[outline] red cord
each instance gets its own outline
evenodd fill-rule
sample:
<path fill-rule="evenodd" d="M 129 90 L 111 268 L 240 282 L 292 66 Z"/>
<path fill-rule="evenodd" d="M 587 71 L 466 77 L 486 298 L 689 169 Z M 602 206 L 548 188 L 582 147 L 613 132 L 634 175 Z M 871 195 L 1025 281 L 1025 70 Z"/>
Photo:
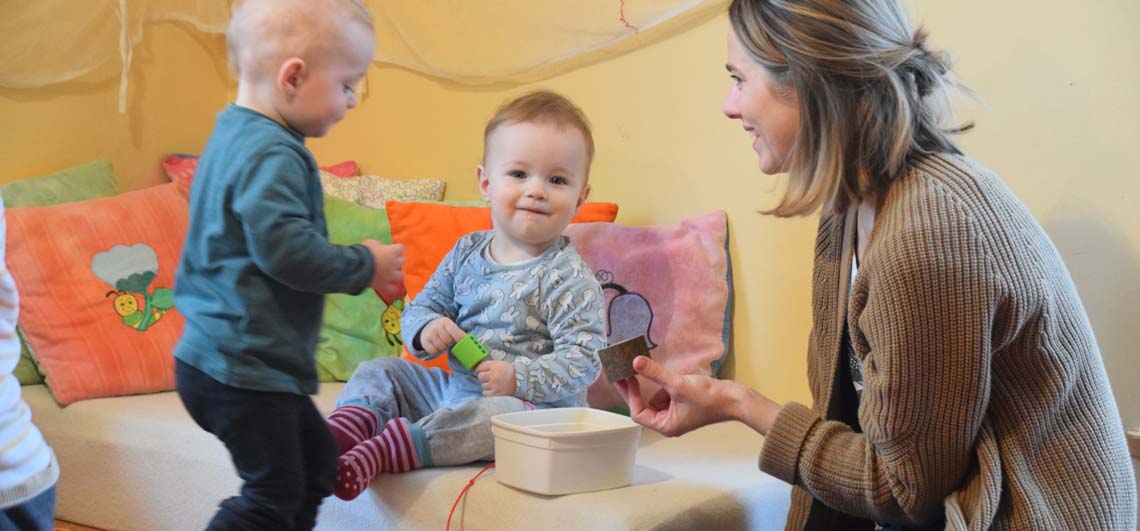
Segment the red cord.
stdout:
<path fill-rule="evenodd" d="M 476 480 L 483 474 L 491 468 L 495 466 L 495 462 L 492 462 L 479 471 L 476 475 L 472 477 L 461 491 L 452 506 L 448 516 L 446 527 L 448 531 L 450 530 L 450 524 L 455 510 L 459 503 L 473 485 Z"/>
<path fill-rule="evenodd" d="M 625 5 L 625 0 L 620 0 L 620 7 L 619 20 L 628 28 L 632 29 L 636 32 L 640 32 L 638 28 L 630 23 L 626 18 L 624 9 Z"/>

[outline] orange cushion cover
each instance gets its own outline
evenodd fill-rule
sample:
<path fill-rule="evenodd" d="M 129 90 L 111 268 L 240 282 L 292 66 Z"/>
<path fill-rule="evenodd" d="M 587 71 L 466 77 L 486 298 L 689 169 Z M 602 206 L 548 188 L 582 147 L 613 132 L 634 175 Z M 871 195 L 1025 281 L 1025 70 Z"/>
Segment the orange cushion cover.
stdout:
<path fill-rule="evenodd" d="M 183 329 L 183 317 L 170 306 L 175 271 L 188 224 L 188 204 L 175 182 L 109 197 L 54 206 L 15 208 L 8 210 L 8 263 L 20 292 L 20 323 L 55 399 L 62 405 L 90 398 L 161 391 L 173 389 L 173 347 Z M 141 318 L 147 299 L 166 310 L 154 321 Z M 137 273 L 131 281 L 125 281 L 131 272 Z M 134 304 L 124 298 L 134 296 Z"/>
<path fill-rule="evenodd" d="M 405 245 L 404 282 L 409 302 L 422 289 L 441 261 L 463 235 L 473 232 L 492 229 L 492 222 L 489 207 L 469 207 L 427 203 L 403 203 L 389 200 L 386 204 L 393 242 Z M 585 203 L 570 223 L 599 222 L 613 222 L 619 209 L 617 203 Z M 428 362 L 418 360 L 405 349 L 402 358 L 428 366 L 438 367 L 448 370 L 446 356 L 440 356 Z M 413 336 L 405 334 L 405 341 L 411 341 Z"/>

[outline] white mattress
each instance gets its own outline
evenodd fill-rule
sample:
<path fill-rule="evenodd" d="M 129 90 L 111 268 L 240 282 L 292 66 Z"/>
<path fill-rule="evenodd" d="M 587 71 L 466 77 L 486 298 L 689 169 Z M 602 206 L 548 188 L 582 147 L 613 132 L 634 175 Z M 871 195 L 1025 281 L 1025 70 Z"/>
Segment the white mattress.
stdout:
<path fill-rule="evenodd" d="M 43 385 L 22 388 L 35 422 L 54 449 L 61 465 L 57 518 L 113 531 L 202 530 L 221 500 L 236 493 L 240 483 L 222 444 L 192 423 L 174 392 L 84 401 L 59 409 Z M 561 496 L 537 496 L 495 482 L 493 468 L 475 483 L 453 516 L 452 529 L 483 530 L 538 529 L 782 529 L 789 502 L 790 486 L 759 471 L 756 462 L 763 438 L 739 423 L 721 423 L 671 440 L 643 429 L 633 484 L 619 489 Z M 459 467 L 426 469 L 404 474 L 384 474 L 359 498 L 349 503 L 331 497 L 322 505 L 317 528 L 321 530 L 444 529 L 451 504 L 482 464 Z M 322 411 L 329 412 L 343 384 L 323 384 L 317 402 Z"/>

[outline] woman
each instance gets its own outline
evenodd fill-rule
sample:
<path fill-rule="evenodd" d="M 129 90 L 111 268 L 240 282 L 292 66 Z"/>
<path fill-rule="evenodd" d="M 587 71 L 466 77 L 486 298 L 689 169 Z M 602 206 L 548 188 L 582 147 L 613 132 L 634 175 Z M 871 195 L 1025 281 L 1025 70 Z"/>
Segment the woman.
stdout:
<path fill-rule="evenodd" d="M 727 68 L 733 81 L 723 111 L 750 131 L 763 173 L 789 173 L 787 193 L 770 213 L 781 217 L 821 212 L 813 278 L 813 325 L 809 343 L 808 374 L 815 405 L 779 404 L 737 383 L 669 372 L 648 358 L 637 358 L 634 368 L 663 388 L 645 403 L 635 378 L 620 382 L 635 421 L 671 436 L 714 422 L 739 419 L 766 437 L 759 468 L 794 485 L 788 529 L 932 528 L 977 529 L 1136 529 L 1136 489 L 1118 415 L 1091 328 L 1065 267 L 1044 231 L 997 177 L 961 153 L 949 135 L 965 128 L 943 129 L 940 124 L 951 84 L 946 56 L 927 50 L 923 31 L 914 32 L 897 0 L 734 0 L 730 8 Z"/>

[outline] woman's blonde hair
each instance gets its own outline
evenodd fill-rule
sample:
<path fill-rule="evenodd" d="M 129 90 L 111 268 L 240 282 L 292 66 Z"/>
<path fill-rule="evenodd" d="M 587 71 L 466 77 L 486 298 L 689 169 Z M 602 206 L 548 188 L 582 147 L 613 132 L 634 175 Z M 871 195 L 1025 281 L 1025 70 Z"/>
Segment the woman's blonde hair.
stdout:
<path fill-rule="evenodd" d="M 802 122 L 788 160 L 789 183 L 780 204 L 765 213 L 783 217 L 810 214 L 825 206 L 839 212 L 865 197 L 885 191 L 915 157 L 933 153 L 960 153 L 950 135 L 969 129 L 973 124 L 944 128 L 942 122 L 951 112 L 949 88 L 962 88 L 949 75 L 951 61 L 946 53 L 927 50 L 925 30 L 914 31 L 899 0 L 733 0 L 728 12 L 732 28 L 749 55 L 770 73 L 778 91 L 797 96 Z"/>

